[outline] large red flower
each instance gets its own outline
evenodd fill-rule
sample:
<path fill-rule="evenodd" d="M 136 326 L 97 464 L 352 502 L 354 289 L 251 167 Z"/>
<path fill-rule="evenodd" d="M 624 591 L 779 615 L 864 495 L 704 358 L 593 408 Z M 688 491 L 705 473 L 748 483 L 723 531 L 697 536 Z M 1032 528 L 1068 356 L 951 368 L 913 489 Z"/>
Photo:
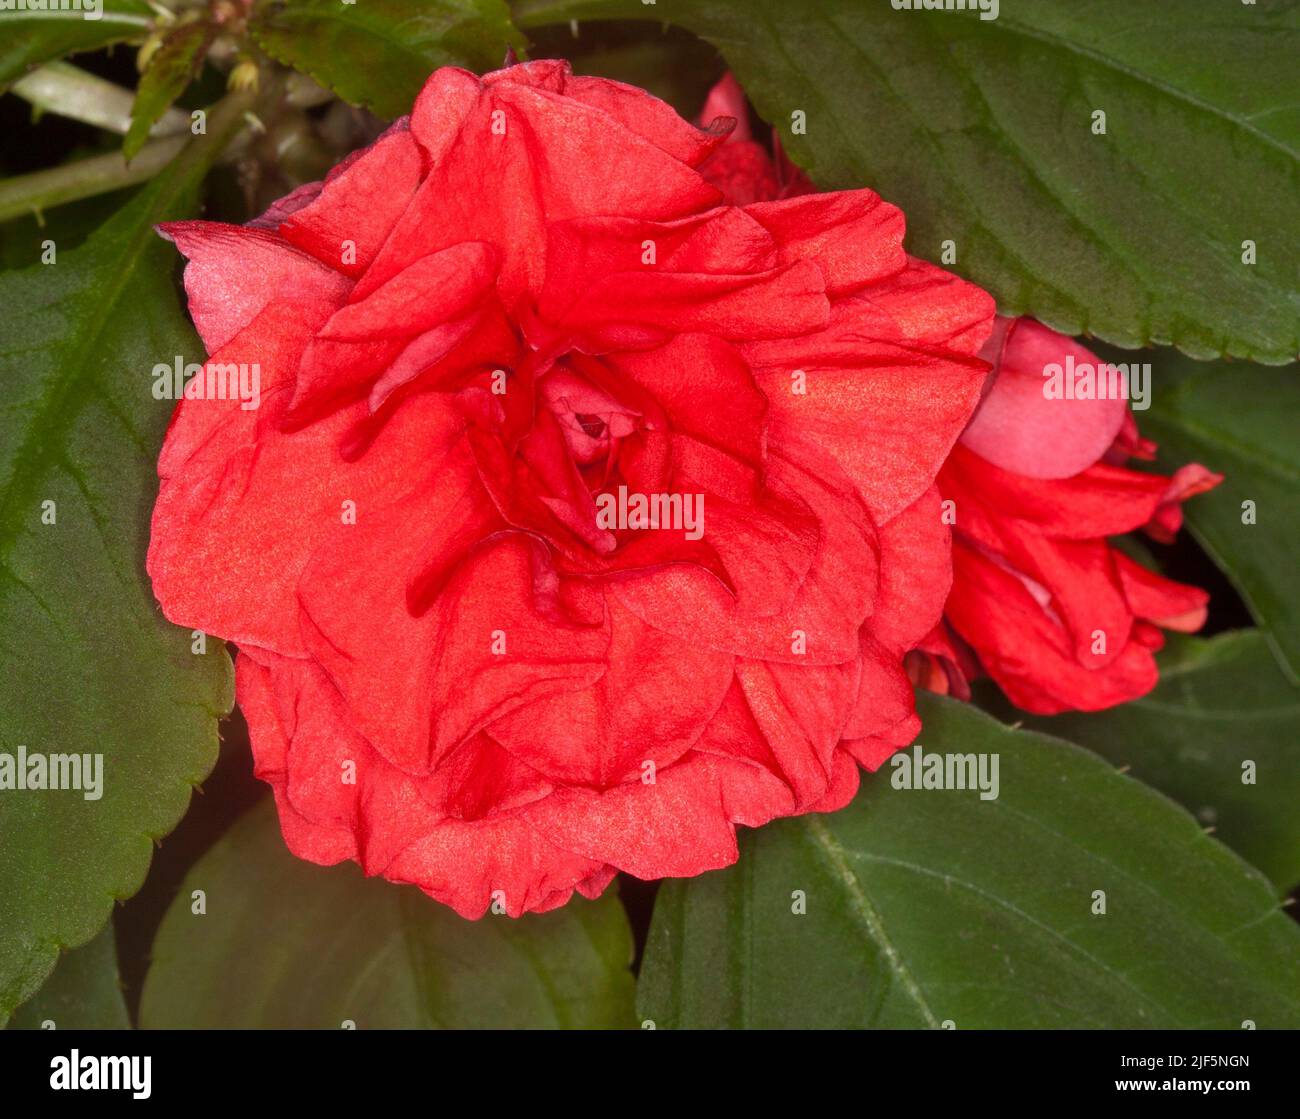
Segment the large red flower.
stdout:
<path fill-rule="evenodd" d="M 933 688 L 962 691 L 965 677 L 977 670 L 969 652 L 1017 706 L 1036 713 L 1101 709 L 1139 697 L 1158 682 L 1154 654 L 1163 644 L 1162 628 L 1190 632 L 1200 628 L 1206 618 L 1206 592 L 1159 576 L 1109 543 L 1107 538 L 1139 529 L 1167 543 L 1181 526 L 1181 502 L 1222 480 L 1198 464 L 1184 465 L 1171 477 L 1128 469 L 1128 458 L 1152 459 L 1156 447 L 1140 437 L 1126 397 L 1091 385 L 1086 396 L 1049 396 L 1048 370 L 1079 369 L 1090 377 L 1104 364 L 1083 346 L 1033 321 L 1000 319 L 985 353 L 995 366 L 986 398 L 940 474 L 939 485 L 954 518 L 954 582 L 944 615 L 949 625 L 927 639 L 922 681 Z"/>
<path fill-rule="evenodd" d="M 190 310 L 217 366 L 260 365 L 260 402 L 195 397 L 181 402 L 162 452 L 148 568 L 167 617 L 238 642 L 237 686 L 261 776 L 273 786 L 288 846 L 313 862 L 359 861 L 367 872 L 418 886 L 471 917 L 496 898 L 511 915 L 561 905 L 575 889 L 594 897 L 619 869 L 641 877 L 697 874 L 736 859 L 735 826 L 844 805 L 857 785 L 857 763 L 876 765 L 918 729 L 902 658 L 939 619 L 951 572 L 934 475 L 974 409 L 987 366 L 975 356 L 991 327 L 992 303 L 983 292 L 902 252 L 903 215 L 867 190 L 728 205 L 709 175 L 730 121 L 699 130 L 647 93 L 542 61 L 479 77 L 454 68 L 434 73 L 407 118 L 320 183 L 299 189 L 247 228 L 192 221 L 164 227 L 185 256 Z M 662 500 L 657 522 L 604 515 L 640 498 Z M 703 520 L 687 524 L 681 510 L 698 499 Z"/>

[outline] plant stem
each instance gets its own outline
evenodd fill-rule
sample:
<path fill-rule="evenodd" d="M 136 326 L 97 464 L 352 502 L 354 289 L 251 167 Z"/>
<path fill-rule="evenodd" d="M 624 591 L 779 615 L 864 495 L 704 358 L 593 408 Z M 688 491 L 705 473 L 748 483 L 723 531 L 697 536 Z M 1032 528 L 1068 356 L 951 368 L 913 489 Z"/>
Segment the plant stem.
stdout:
<path fill-rule="evenodd" d="M 231 93 L 208 112 L 208 135 L 199 137 L 193 145 L 188 127 L 184 133 L 150 141 L 129 163 L 117 152 L 76 161 L 53 168 L 0 181 L 0 222 L 31 214 L 39 216 L 44 210 L 66 203 L 132 186 L 151 178 L 188 147 L 208 151 L 214 144 L 225 158 L 235 157 L 242 149 L 242 140 L 250 130 L 241 123 L 256 101 L 252 93 Z M 267 82 L 260 101 L 273 105 L 283 92 L 279 81 Z"/>
<path fill-rule="evenodd" d="M 22 77 L 12 85 L 11 90 L 40 109 L 96 126 L 125 136 L 130 124 L 134 93 L 65 62 L 54 62 L 45 65 Z M 187 114 L 170 107 L 149 132 L 153 136 L 172 135 L 186 130 L 190 121 Z"/>
<path fill-rule="evenodd" d="M 39 215 L 44 209 L 116 190 L 142 182 L 154 176 L 184 148 L 189 138 L 187 134 L 163 138 L 147 144 L 128 165 L 120 152 L 75 161 L 47 170 L 14 177 L 0 182 L 0 222 L 31 213 Z"/>

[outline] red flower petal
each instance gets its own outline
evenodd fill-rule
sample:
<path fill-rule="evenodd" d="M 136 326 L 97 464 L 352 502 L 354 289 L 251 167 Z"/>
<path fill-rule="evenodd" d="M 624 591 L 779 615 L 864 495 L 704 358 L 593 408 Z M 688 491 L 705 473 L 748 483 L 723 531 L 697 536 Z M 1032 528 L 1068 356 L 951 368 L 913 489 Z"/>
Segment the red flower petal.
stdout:
<path fill-rule="evenodd" d="M 984 354 L 996 366 L 992 386 L 962 438 L 963 444 L 988 461 L 1025 477 L 1059 479 L 1075 475 L 1095 464 L 1116 439 L 1128 410 L 1127 396 L 1113 396 L 1102 399 L 1051 399 L 1046 393 L 1048 370 L 1055 367 L 1064 378 L 1067 360 L 1095 372 L 1103 363 L 1085 347 L 1031 320 L 1013 321 L 1000 337 L 1000 348 Z"/>

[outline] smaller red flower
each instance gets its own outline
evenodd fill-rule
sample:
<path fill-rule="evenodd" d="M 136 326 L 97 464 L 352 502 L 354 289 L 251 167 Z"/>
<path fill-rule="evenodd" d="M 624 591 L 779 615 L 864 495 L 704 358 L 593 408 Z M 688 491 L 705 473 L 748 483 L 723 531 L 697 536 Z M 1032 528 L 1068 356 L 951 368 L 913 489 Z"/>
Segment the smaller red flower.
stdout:
<path fill-rule="evenodd" d="M 1222 477 L 1197 464 L 1184 465 L 1171 477 L 1126 468 L 1129 458 L 1153 459 L 1155 445 L 1140 436 L 1126 397 L 1107 392 L 1101 399 L 1054 398 L 1045 391 L 1049 368 L 1104 368 L 1104 362 L 1078 343 L 1031 320 L 1000 319 L 982 355 L 995 365 L 982 404 L 939 474 L 939 487 L 955 519 L 953 541 L 954 582 L 945 609 L 945 625 L 933 633 L 909 666 L 915 683 L 963 696 L 974 664 L 971 654 L 1017 706 L 1038 714 L 1101 709 L 1137 698 L 1152 689 L 1159 678 L 1153 654 L 1164 644 L 1161 628 L 1192 633 L 1204 624 L 1208 597 L 1203 590 L 1165 579 L 1110 544 L 1106 538 L 1141 529 L 1158 541 L 1169 542 L 1181 526 L 1181 502 L 1218 484 Z"/>

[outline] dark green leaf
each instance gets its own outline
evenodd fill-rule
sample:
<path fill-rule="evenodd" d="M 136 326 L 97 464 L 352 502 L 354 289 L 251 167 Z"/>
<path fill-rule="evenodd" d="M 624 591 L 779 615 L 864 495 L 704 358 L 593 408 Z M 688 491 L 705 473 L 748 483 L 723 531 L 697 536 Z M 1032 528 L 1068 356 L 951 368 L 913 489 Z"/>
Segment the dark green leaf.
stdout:
<path fill-rule="evenodd" d="M 582 17 L 668 19 L 718 45 L 764 117 L 776 124 L 789 151 L 823 189 L 871 186 L 906 211 L 911 251 L 937 261 L 944 241 L 956 242 L 955 269 L 989 289 L 1006 313 L 1028 313 L 1069 334 L 1088 332 L 1129 347 L 1165 341 L 1201 358 L 1226 353 L 1272 363 L 1294 360 L 1300 352 L 1300 297 L 1295 268 L 1300 255 L 1300 206 L 1295 188 L 1300 131 L 1300 6 L 1294 0 L 1246 5 L 1215 0 L 1179 0 L 1176 15 L 1154 19 L 1148 6 L 1125 0 L 1003 0 L 997 20 L 985 21 L 972 12 L 895 11 L 888 0 L 680 0 L 649 7 L 621 0 L 519 0 L 515 16 L 524 27 Z M 806 113 L 807 135 L 792 134 L 792 112 Z M 1244 265 L 1242 242 L 1256 242 L 1257 264 Z M 1096 110 L 1106 112 L 1106 135 L 1091 131 Z"/>
<path fill-rule="evenodd" d="M 1156 359 L 1151 410 L 1138 416 L 1143 432 L 1160 443 L 1159 467 L 1167 471 L 1194 460 L 1226 476 L 1216 490 L 1192 499 L 1184 507 L 1188 527 L 1242 595 L 1259 625 L 1265 630 L 1292 680 L 1300 680 L 1300 521 L 1296 516 L 1296 496 L 1300 489 L 1300 445 L 1296 437 L 1296 419 L 1300 414 L 1300 384 L 1291 370 L 1225 364 L 1201 365 L 1167 354 Z"/>
<path fill-rule="evenodd" d="M 1104 712 L 1068 714 L 1050 718 L 1030 718 L 1031 725 L 1091 748 L 1186 806 L 1223 841 L 1267 875 L 1282 892 L 1300 882 L 1300 747 L 1295 734 L 1300 722 L 1300 691 L 1286 680 L 1258 631 L 1241 631 L 1203 640 L 1175 636 L 1161 658 L 1160 683 L 1150 695 Z M 1242 770 L 1245 762 L 1253 762 L 1253 771 Z"/>
<path fill-rule="evenodd" d="M 130 161 L 148 139 L 150 129 L 185 90 L 201 69 L 208 49 L 215 35 L 215 28 L 204 20 L 180 24 L 168 33 L 150 60 L 140 80 L 132 110 L 130 127 L 123 142 L 123 154 Z"/>
<path fill-rule="evenodd" d="M 977 790 L 895 788 L 895 766 L 887 764 L 844 811 L 778 823 L 745 835 L 738 866 L 690 880 L 665 883 L 657 901 L 638 992 L 638 1014 L 663 1026 L 843 1027 L 1070 1028 L 1240 1028 L 1247 1019 L 1263 1029 L 1300 1027 L 1300 930 L 1281 912 L 1267 882 L 1168 800 L 1078 747 L 1034 733 L 1010 730 L 971 706 L 936 697 L 922 699 L 924 752 L 998 756 L 998 797 L 984 801 Z M 1094 891 L 1105 891 L 1105 915 L 1095 915 Z"/>
<path fill-rule="evenodd" d="M 35 996 L 18 1010 L 8 1024 L 10 1029 L 130 1029 L 130 1024 L 119 979 L 114 935 L 111 923 L 87 945 L 63 954 L 49 979 Z"/>
<path fill-rule="evenodd" d="M 37 65 L 77 52 L 94 50 L 119 41 L 145 38 L 155 16 L 145 0 L 103 0 L 101 18 L 85 19 L 86 12 L 23 10 L 0 12 L 0 90 Z"/>
<path fill-rule="evenodd" d="M 490 914 L 476 922 L 467 921 L 414 888 L 365 878 L 354 864 L 324 869 L 293 857 L 285 847 L 269 800 L 246 814 L 188 874 L 159 931 L 142 999 L 141 1022 L 146 1028 L 339 1028 L 350 1022 L 357 1028 L 622 1027 L 632 1025 L 631 935 L 621 906 L 612 892 L 595 902 L 576 899 L 555 912 L 515 920 Z"/>
<path fill-rule="evenodd" d="M 638 86 L 672 105 L 684 118 L 694 118 L 725 68 L 717 51 L 704 41 L 679 28 L 635 22 L 590 24 L 581 27 L 576 37 L 570 25 L 541 28 L 531 36 L 530 54 L 538 58 L 561 57 L 569 60 L 576 74 L 604 77 Z"/>
<path fill-rule="evenodd" d="M 39 262 L 49 240 L 53 240 L 59 252 L 76 247 L 130 200 L 134 187 L 60 205 L 37 218 L 35 213 L 0 223 L 0 270 L 14 270 Z"/>
<path fill-rule="evenodd" d="M 265 0 L 254 15 L 250 30 L 260 46 L 276 59 L 307 74 L 348 101 L 372 109 L 381 117 L 392 118 L 408 112 L 427 76 L 441 65 L 459 65 L 482 71 L 501 66 L 508 46 L 522 46 L 522 37 L 513 29 L 504 0 L 363 0 L 349 5 L 336 0 Z"/>
<path fill-rule="evenodd" d="M 33 755 L 89 755 L 102 757 L 102 797 L 88 800 L 82 790 L 0 789 L 0 1013 L 7 1013 L 36 990 L 53 967 L 60 947 L 82 945 L 103 927 L 115 900 L 133 895 L 146 875 L 154 840 L 172 829 L 217 755 L 216 719 L 232 704 L 230 660 L 220 643 L 210 639 L 202 656 L 191 653 L 191 636 L 162 620 L 143 568 L 155 490 L 155 458 L 173 405 L 152 398 L 153 366 L 201 357 L 198 341 L 178 301 L 173 249 L 153 232 L 153 223 L 194 213 L 201 174 L 246 105 L 241 101 L 211 115 L 207 140 L 193 145 L 76 249 L 58 252 L 54 262 L 0 275 L 0 304 L 21 313 L 5 313 L 0 331 L 0 379 L 8 394 L 0 422 L 0 763 L 15 764 L 21 748 Z"/>

